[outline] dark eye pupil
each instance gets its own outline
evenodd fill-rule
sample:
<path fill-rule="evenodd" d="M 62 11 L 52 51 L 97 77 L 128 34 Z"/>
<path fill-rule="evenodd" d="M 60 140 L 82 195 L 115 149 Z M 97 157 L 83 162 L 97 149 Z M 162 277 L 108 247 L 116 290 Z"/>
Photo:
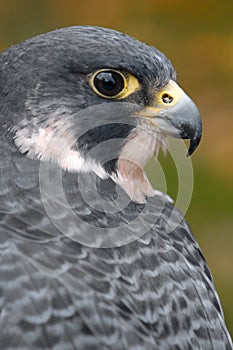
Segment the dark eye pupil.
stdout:
<path fill-rule="evenodd" d="M 117 95 L 124 87 L 124 82 L 123 78 L 119 73 L 115 72 L 107 71 L 103 71 L 105 72 L 99 72 L 94 79 L 94 84 L 97 90 L 102 94 L 106 96 L 112 97 Z"/>

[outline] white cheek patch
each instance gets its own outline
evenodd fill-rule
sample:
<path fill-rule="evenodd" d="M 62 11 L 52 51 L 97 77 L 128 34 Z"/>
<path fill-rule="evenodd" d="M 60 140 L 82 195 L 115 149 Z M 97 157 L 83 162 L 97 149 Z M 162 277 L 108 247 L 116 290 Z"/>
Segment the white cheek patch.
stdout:
<path fill-rule="evenodd" d="M 72 172 L 89 172 L 94 171 L 100 178 L 106 178 L 107 174 L 102 167 L 92 160 L 86 160 L 77 150 L 73 150 L 72 147 L 76 141 L 68 122 L 64 123 L 61 121 L 52 121 L 49 126 L 43 128 L 39 127 L 33 132 L 29 126 L 22 127 L 16 131 L 14 141 L 21 153 L 27 153 L 26 156 L 33 159 L 38 159 L 45 162 L 50 161 L 58 164 L 64 170 Z"/>
<path fill-rule="evenodd" d="M 154 190 L 145 173 L 144 168 L 147 162 L 153 155 L 157 156 L 160 147 L 165 148 L 165 139 L 159 134 L 151 130 L 151 124 L 144 125 L 144 128 L 138 127 L 130 134 L 120 154 L 117 164 L 117 173 L 108 174 L 103 167 L 92 159 L 85 159 L 79 151 L 72 148 L 76 141 L 71 124 L 69 120 L 64 121 L 51 118 L 49 126 L 39 127 L 31 121 L 31 126 L 25 121 L 17 127 L 14 139 L 16 145 L 21 153 L 26 153 L 26 156 L 33 159 L 38 159 L 45 162 L 50 162 L 57 163 L 62 169 L 72 172 L 93 172 L 102 179 L 110 178 L 125 191 L 132 200 L 138 203 L 144 203 L 148 197 L 158 194 L 158 191 Z"/>

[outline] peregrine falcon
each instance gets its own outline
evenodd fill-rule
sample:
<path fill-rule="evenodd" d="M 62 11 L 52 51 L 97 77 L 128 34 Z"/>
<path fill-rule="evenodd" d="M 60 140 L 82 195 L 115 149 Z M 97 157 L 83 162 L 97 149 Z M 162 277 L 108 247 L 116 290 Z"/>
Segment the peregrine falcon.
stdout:
<path fill-rule="evenodd" d="M 180 211 L 173 206 L 169 197 L 153 189 L 143 169 L 148 160 L 162 147 L 166 147 L 167 135 L 190 140 L 188 155 L 192 154 L 200 142 L 202 125 L 197 107 L 176 82 L 176 73 L 170 61 L 158 50 L 120 32 L 99 27 L 77 26 L 58 30 L 38 36 L 3 51 L 0 55 L 0 150 L 0 215 L 1 219 L 0 248 L 0 350 L 24 349 L 83 350 L 153 350 L 181 350 L 202 349 L 229 350 L 233 348 L 210 271 L 198 245 Z"/>

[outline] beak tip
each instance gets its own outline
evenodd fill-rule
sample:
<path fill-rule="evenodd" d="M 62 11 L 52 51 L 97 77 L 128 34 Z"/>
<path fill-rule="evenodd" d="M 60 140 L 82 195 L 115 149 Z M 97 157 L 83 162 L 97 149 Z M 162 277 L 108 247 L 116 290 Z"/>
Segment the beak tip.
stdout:
<path fill-rule="evenodd" d="M 199 145 L 201 140 L 201 132 L 199 132 L 197 137 L 191 138 L 190 139 L 190 143 L 189 148 L 187 153 L 187 157 L 191 156 Z"/>

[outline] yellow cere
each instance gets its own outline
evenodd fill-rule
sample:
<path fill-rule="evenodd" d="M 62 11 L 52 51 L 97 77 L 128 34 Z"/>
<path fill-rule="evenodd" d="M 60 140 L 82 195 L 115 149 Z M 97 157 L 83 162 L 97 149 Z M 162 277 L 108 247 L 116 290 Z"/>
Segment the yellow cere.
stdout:
<path fill-rule="evenodd" d="M 157 112 L 161 110 L 166 108 L 170 108 L 176 105 L 180 100 L 185 93 L 184 92 L 179 86 L 177 83 L 172 80 L 171 79 L 164 89 L 160 91 L 156 91 L 152 106 L 148 107 L 148 110 L 153 110 L 153 115 L 155 111 Z"/>
<path fill-rule="evenodd" d="M 157 125 L 157 123 L 154 119 L 160 112 L 173 107 L 177 104 L 178 104 L 181 99 L 185 94 L 185 92 L 181 89 L 177 83 L 172 80 L 170 80 L 168 84 L 161 91 L 155 90 L 154 94 L 154 98 L 152 104 L 141 111 L 133 115 L 135 116 L 135 117 L 139 115 L 145 117 L 145 118 L 149 118 L 154 125 Z"/>

